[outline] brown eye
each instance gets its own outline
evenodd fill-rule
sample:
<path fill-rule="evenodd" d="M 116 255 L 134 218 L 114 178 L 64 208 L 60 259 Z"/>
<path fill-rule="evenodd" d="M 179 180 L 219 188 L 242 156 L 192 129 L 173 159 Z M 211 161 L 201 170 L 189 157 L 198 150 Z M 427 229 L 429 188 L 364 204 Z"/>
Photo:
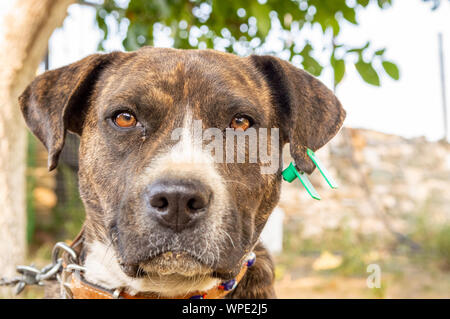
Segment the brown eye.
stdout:
<path fill-rule="evenodd" d="M 249 119 L 245 117 L 239 116 L 235 117 L 234 117 L 231 122 L 230 127 L 236 130 L 240 130 L 245 131 L 251 126 L 251 123 Z"/>
<path fill-rule="evenodd" d="M 119 114 L 115 116 L 114 121 L 117 126 L 124 128 L 128 128 L 136 126 L 137 122 L 136 118 L 131 114 L 126 112 L 122 112 L 124 113 L 119 113 Z"/>

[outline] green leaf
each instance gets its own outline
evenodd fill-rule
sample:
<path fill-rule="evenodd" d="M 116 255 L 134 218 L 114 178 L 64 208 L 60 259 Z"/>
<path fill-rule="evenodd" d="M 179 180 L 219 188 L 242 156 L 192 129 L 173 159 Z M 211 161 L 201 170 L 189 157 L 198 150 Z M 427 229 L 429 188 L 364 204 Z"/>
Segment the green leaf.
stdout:
<path fill-rule="evenodd" d="M 396 64 L 393 63 L 388 61 L 383 61 L 382 64 L 383 67 L 386 72 L 391 78 L 395 80 L 399 80 L 400 74 L 399 75 L 399 70 Z"/>
<path fill-rule="evenodd" d="M 336 37 L 339 34 L 340 30 L 339 22 L 335 19 L 331 19 L 329 22 L 329 24 L 331 27 L 333 31 L 333 35 Z"/>
<path fill-rule="evenodd" d="M 345 64 L 344 60 L 340 59 L 336 60 L 335 60 L 333 64 L 334 74 L 334 85 L 337 86 L 342 80 L 344 76 L 345 72 Z"/>
<path fill-rule="evenodd" d="M 370 43 L 370 41 L 368 41 L 364 46 L 360 48 L 355 48 L 349 49 L 348 48 L 347 53 L 351 53 L 353 52 L 357 53 L 361 56 L 363 51 L 369 47 Z"/>
<path fill-rule="evenodd" d="M 310 55 L 311 51 L 313 51 L 313 48 L 308 42 L 303 49 L 300 53 L 300 54 L 303 58 L 302 64 L 305 70 L 315 76 L 319 76 L 322 72 L 323 68 L 323 66 L 321 66 L 319 62 Z"/>
<path fill-rule="evenodd" d="M 353 9 L 347 9 L 349 10 L 345 10 L 342 12 L 345 19 L 353 24 L 357 25 L 358 23 L 356 19 L 355 10 Z"/>
<path fill-rule="evenodd" d="M 380 81 L 379 77 L 377 73 L 371 64 L 372 63 L 367 63 L 362 60 L 359 60 L 355 65 L 356 68 L 358 72 L 364 81 L 372 85 L 376 86 L 380 86 Z"/>
<path fill-rule="evenodd" d="M 364 7 L 365 7 L 369 4 L 370 0 L 357 0 L 357 3 Z"/>
<path fill-rule="evenodd" d="M 385 48 L 375 51 L 375 55 L 381 56 L 385 53 L 386 49 L 387 48 Z"/>
<path fill-rule="evenodd" d="M 256 17 L 258 30 L 264 38 L 267 35 L 270 29 L 270 20 L 269 16 L 270 10 L 268 6 L 259 4 L 256 0 L 252 5 L 251 8 L 251 14 L 252 14 Z"/>
<path fill-rule="evenodd" d="M 378 0 L 378 6 L 383 9 L 384 8 L 388 6 L 388 5 L 392 5 L 392 1 L 390 0 Z"/>
<path fill-rule="evenodd" d="M 347 53 L 357 53 L 361 54 L 363 49 L 359 48 L 351 48 L 353 49 L 349 49 L 348 48 Z"/>

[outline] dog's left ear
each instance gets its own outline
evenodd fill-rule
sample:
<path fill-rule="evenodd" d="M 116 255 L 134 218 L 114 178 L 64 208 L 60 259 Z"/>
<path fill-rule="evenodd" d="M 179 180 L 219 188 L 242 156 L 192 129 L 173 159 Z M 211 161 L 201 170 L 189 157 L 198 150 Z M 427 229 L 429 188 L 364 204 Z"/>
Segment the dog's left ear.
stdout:
<path fill-rule="evenodd" d="M 88 103 L 93 87 L 99 76 L 100 72 L 118 56 L 120 51 L 108 54 L 94 54 L 70 65 L 46 72 L 36 77 L 19 98 L 19 103 L 26 122 L 30 129 L 46 147 L 48 152 L 48 169 L 52 170 L 56 167 L 60 153 L 64 145 L 65 136 L 67 129 L 80 135 L 84 116 L 84 108 Z"/>
<path fill-rule="evenodd" d="M 257 68 L 264 76 L 269 85 L 274 103 L 279 111 L 281 121 L 287 125 L 280 124 L 280 129 L 289 140 L 291 154 L 297 167 L 302 171 L 310 174 L 316 167 L 307 154 L 307 147 L 315 151 L 327 143 L 339 130 L 345 118 L 346 113 L 341 104 L 331 90 L 318 80 L 308 73 L 295 67 L 288 62 L 272 56 L 261 56 L 251 55 L 251 59 Z"/>

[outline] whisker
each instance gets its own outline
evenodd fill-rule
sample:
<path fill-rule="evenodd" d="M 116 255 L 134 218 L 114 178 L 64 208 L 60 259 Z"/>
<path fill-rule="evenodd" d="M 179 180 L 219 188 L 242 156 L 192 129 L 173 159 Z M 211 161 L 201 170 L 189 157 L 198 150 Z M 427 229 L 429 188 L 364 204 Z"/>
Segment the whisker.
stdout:
<path fill-rule="evenodd" d="M 235 247 L 236 249 L 234 242 L 231 237 L 227 231 L 222 230 L 222 231 L 229 239 L 234 249 Z"/>
<path fill-rule="evenodd" d="M 249 189 L 251 188 L 247 185 L 241 182 L 233 180 L 224 180 L 225 183 L 235 183 L 240 184 L 248 189 Z"/>

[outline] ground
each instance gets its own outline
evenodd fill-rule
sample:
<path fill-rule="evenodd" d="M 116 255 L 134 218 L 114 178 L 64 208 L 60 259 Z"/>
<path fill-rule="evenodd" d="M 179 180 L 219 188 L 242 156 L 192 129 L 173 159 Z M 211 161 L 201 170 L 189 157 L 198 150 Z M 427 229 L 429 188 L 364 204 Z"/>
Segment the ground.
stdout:
<path fill-rule="evenodd" d="M 396 270 L 382 272 L 382 283 L 381 288 L 375 288 L 369 289 L 366 284 L 367 276 L 346 276 L 338 274 L 326 274 L 309 270 L 313 262 L 310 258 L 298 257 L 298 268 L 293 269 L 278 278 L 275 285 L 278 298 L 450 298 L 450 272 L 444 272 L 435 265 L 427 265 L 414 263 L 406 258 L 393 258 L 389 261 L 395 263 L 397 267 L 402 266 L 403 272 Z"/>

